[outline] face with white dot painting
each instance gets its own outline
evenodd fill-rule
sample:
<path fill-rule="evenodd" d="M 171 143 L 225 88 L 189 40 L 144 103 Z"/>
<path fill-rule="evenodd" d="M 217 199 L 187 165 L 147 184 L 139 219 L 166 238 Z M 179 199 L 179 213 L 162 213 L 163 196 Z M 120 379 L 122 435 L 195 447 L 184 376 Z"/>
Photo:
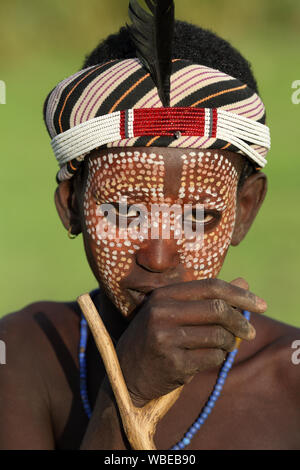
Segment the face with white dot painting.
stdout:
<path fill-rule="evenodd" d="M 235 222 L 237 187 L 241 157 L 233 153 L 219 150 L 174 149 L 170 148 L 143 148 L 109 149 L 93 152 L 88 161 L 88 172 L 83 201 L 83 211 L 85 226 L 85 241 L 92 255 L 95 275 L 113 302 L 124 316 L 128 316 L 144 298 L 144 294 L 154 288 L 174 283 L 217 277 L 230 244 Z M 152 239 L 148 230 L 134 236 L 134 229 L 127 228 L 127 239 L 121 231 L 137 218 L 138 213 L 132 205 L 145 206 L 150 214 L 150 207 L 156 204 L 168 206 L 174 205 L 181 206 L 187 205 L 192 208 L 188 216 L 193 223 L 198 214 L 193 209 L 200 203 L 204 210 L 201 221 L 203 232 L 202 242 L 192 247 L 184 237 L 184 230 L 180 238 L 173 236 L 168 239 L 160 238 Z M 110 204 L 114 209 L 117 216 L 108 232 L 108 236 L 104 237 L 100 230 L 106 217 L 98 208 L 104 204 Z M 162 213 L 153 223 L 162 226 L 165 221 Z M 175 217 L 171 214 L 171 230 L 176 231 Z M 120 207 L 125 200 L 128 208 L 123 213 Z"/>

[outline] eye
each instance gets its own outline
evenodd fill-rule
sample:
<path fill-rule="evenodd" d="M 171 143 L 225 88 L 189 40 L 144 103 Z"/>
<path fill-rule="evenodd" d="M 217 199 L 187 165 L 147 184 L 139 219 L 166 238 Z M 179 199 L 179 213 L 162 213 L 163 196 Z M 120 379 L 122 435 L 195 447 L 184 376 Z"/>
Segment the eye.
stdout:
<path fill-rule="evenodd" d="M 117 207 L 116 209 L 116 213 L 120 216 L 124 216 L 128 218 L 134 218 L 139 216 L 141 211 L 139 210 L 134 206 L 123 206 L 125 207 L 119 205 L 118 209 Z"/>
<path fill-rule="evenodd" d="M 136 205 L 130 205 L 119 203 L 114 203 L 113 205 L 115 213 L 118 217 L 123 217 L 129 219 L 137 218 L 137 217 L 141 216 L 142 211 L 143 212 L 141 208 Z"/>
<path fill-rule="evenodd" d="M 192 209 L 188 211 L 184 214 L 185 220 L 186 221 L 193 224 L 204 224 L 205 229 L 208 229 L 217 224 L 220 219 L 220 215 L 218 211 L 198 209 L 196 208 L 192 208 Z"/>
<path fill-rule="evenodd" d="M 196 223 L 206 223 L 211 221 L 212 219 L 213 221 L 213 216 L 210 214 L 205 212 L 197 213 L 197 211 L 196 210 L 192 210 L 189 215 L 188 213 L 186 216 L 187 220 L 189 220 Z"/>
<path fill-rule="evenodd" d="M 109 211 L 119 217 L 133 218 L 138 217 L 140 216 L 142 211 L 140 207 L 137 205 L 131 205 L 119 203 L 105 203 L 101 202 L 96 194 L 93 194 L 93 197 L 97 206 L 103 206 L 103 215 L 106 216 Z"/>
<path fill-rule="evenodd" d="M 140 224 L 144 223 L 147 218 L 145 214 L 145 206 L 140 207 L 139 204 L 131 205 L 124 203 L 108 203 L 106 204 L 98 204 L 100 208 L 101 215 L 106 218 L 108 222 L 116 226 L 124 228 L 128 227 L 132 224 Z"/>

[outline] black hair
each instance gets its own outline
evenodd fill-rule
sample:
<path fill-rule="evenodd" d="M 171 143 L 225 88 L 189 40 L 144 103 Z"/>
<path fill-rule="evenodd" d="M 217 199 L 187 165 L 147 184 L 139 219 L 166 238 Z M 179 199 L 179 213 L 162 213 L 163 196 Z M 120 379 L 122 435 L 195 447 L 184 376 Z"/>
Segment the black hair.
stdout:
<path fill-rule="evenodd" d="M 252 72 L 249 62 L 228 42 L 210 31 L 183 21 L 176 20 L 175 24 L 173 46 L 173 58 L 189 60 L 194 63 L 217 69 L 240 80 L 258 93 L 257 84 Z M 134 45 L 130 38 L 129 30 L 123 26 L 118 33 L 109 35 L 104 41 L 100 42 L 96 48 L 86 57 L 82 68 L 84 68 L 104 62 L 108 60 L 136 58 L 136 50 Z"/>
<path fill-rule="evenodd" d="M 194 63 L 217 69 L 225 73 L 238 79 L 247 85 L 258 94 L 259 94 L 256 80 L 252 72 L 250 63 L 228 42 L 209 30 L 194 25 L 183 21 L 176 20 L 175 24 L 173 46 L 173 58 L 189 60 Z M 109 60 L 135 58 L 136 56 L 136 50 L 129 33 L 127 27 L 122 27 L 118 33 L 109 35 L 106 39 L 99 43 L 97 47 L 86 57 L 83 64 L 83 68 L 99 64 Z M 239 184 L 239 188 L 242 186 L 246 178 L 256 171 L 254 163 L 245 158 L 245 164 L 240 176 Z"/>
<path fill-rule="evenodd" d="M 246 158 L 240 174 L 237 189 L 238 192 L 242 187 L 247 178 L 258 171 L 256 167 L 251 161 Z"/>

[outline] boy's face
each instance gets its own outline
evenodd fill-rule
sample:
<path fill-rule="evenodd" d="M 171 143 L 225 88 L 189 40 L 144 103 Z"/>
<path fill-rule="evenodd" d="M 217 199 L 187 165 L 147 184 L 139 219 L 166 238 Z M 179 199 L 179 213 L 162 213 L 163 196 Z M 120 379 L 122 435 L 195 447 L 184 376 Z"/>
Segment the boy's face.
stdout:
<path fill-rule="evenodd" d="M 87 178 L 83 194 L 82 229 L 88 260 L 97 279 L 124 316 L 128 316 L 143 301 L 145 294 L 158 287 L 174 283 L 217 277 L 229 247 L 234 229 L 237 205 L 237 186 L 244 159 L 237 154 L 220 150 L 206 150 L 162 148 L 145 148 L 115 149 L 93 151 L 88 161 Z M 187 235 L 188 226 L 194 233 Z"/>

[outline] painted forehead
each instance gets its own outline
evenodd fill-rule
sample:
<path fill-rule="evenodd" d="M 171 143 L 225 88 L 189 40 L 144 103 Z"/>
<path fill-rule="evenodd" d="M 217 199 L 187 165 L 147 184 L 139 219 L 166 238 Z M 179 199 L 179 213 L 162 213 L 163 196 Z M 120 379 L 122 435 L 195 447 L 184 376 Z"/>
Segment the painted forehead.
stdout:
<path fill-rule="evenodd" d="M 198 202 L 207 205 L 223 205 L 231 192 L 236 189 L 236 182 L 238 178 L 238 173 L 231 161 L 222 154 L 208 151 L 183 153 L 176 158 L 176 170 L 174 175 L 174 167 L 171 172 L 168 163 L 168 156 L 155 152 L 125 151 L 117 153 L 109 152 L 103 155 L 89 160 L 89 172 L 87 185 L 97 199 L 102 203 L 106 201 L 117 202 L 125 195 L 128 202 L 144 202 L 148 200 L 152 202 L 165 202 L 169 199 L 179 204 Z M 170 177 L 173 190 L 173 198 L 166 197 L 167 189 L 170 185 Z"/>

